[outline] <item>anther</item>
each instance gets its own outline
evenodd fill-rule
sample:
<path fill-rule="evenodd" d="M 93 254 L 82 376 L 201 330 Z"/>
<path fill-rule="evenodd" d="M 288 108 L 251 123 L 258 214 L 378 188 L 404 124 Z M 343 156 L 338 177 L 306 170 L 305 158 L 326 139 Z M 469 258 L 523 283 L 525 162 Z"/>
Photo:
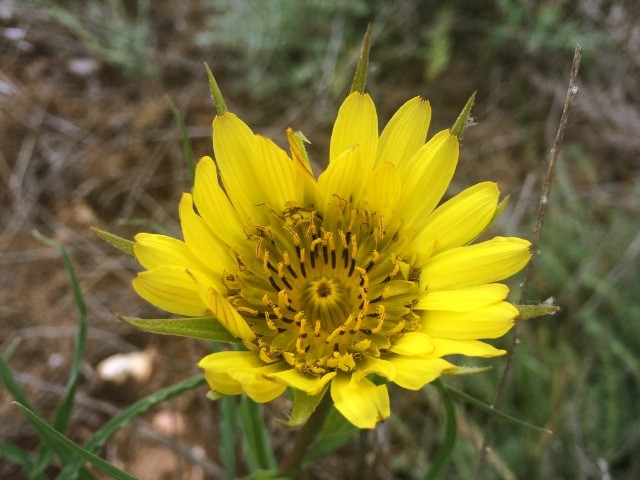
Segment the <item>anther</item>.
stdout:
<path fill-rule="evenodd" d="M 267 325 L 269 329 L 274 331 L 278 331 L 278 328 L 270 318 L 270 316 L 268 312 L 265 312 L 265 318 Z"/>
<path fill-rule="evenodd" d="M 245 313 L 256 316 L 261 316 L 261 313 L 257 310 L 247 307 L 239 306 L 241 307 L 236 307 L 236 310 L 240 313 Z"/>
<path fill-rule="evenodd" d="M 384 321 L 386 317 L 386 311 L 384 305 L 378 305 L 377 314 L 378 312 L 379 318 L 380 317 L 376 326 L 374 329 L 372 329 L 371 333 L 374 334 L 378 333 L 382 328 Z"/>
<path fill-rule="evenodd" d="M 299 247 L 296 246 L 297 253 L 300 260 L 300 270 L 304 278 L 305 277 L 306 278 L 305 257 L 306 250 L 304 248 L 300 250 Z"/>

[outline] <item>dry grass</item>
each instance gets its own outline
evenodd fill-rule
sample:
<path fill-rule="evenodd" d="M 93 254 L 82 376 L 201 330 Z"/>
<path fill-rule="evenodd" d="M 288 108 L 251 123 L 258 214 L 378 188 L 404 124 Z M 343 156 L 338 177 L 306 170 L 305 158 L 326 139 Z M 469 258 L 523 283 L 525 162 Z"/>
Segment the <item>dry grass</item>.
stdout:
<path fill-rule="evenodd" d="M 210 154 L 210 123 L 213 110 L 202 65 L 205 60 L 215 69 L 229 105 L 259 131 L 281 142 L 287 125 L 301 129 L 314 142 L 310 150 L 316 159 L 324 158 L 332 116 L 346 91 L 364 24 L 373 17 L 372 69 L 369 83 L 384 120 L 405 99 L 422 92 L 433 101 L 434 130 L 450 126 L 471 91 L 478 88 L 477 125 L 466 132 L 459 171 L 450 194 L 475 181 L 496 180 L 513 201 L 494 231 L 529 236 L 539 185 L 564 99 L 572 50 L 528 51 L 524 39 L 540 25 L 523 24 L 516 37 L 492 43 L 488 40 L 507 20 L 496 11 L 468 15 L 460 2 L 452 2 L 451 58 L 437 78 L 428 79 L 423 39 L 434 21 L 419 2 L 401 1 L 397 9 L 386 7 L 376 13 L 339 12 L 311 38 L 298 38 L 295 52 L 279 49 L 284 43 L 269 46 L 269 61 L 262 59 L 263 75 L 284 75 L 294 54 L 294 65 L 318 65 L 320 75 L 299 73 L 300 83 L 264 96 L 259 85 L 242 83 L 242 42 L 219 47 L 204 44 L 198 33 L 206 32 L 211 18 L 224 21 L 224 11 L 195 0 L 184 2 L 155 2 L 144 21 L 149 31 L 137 62 L 148 62 L 149 70 L 131 73 L 100 55 L 38 2 L 0 2 L 0 127 L 2 142 L 0 153 L 0 349 L 21 340 L 10 362 L 31 399 L 44 414 L 50 414 L 66 380 L 76 317 L 67 279 L 56 254 L 31 237 L 34 228 L 64 243 L 75 263 L 89 307 L 89 339 L 77 405 L 71 422 L 70 437 L 80 441 L 122 407 L 152 391 L 193 374 L 195 361 L 209 349 L 206 344 L 139 333 L 117 322 L 114 312 L 150 317 L 156 312 L 133 294 L 130 284 L 137 264 L 91 236 L 92 224 L 129 238 L 155 223 L 176 234 L 177 199 L 190 187 L 178 130 L 164 96 L 169 94 L 184 114 L 197 155 Z M 585 53 L 579 91 L 565 141 L 567 149 L 561 160 L 558 192 L 551 199 L 551 218 L 543 239 L 541 264 L 533 286 L 540 301 L 553 294 L 565 310 L 564 316 L 531 324 L 522 335 L 525 343 L 504 408 L 534 423 L 545 424 L 558 433 L 552 438 L 521 432 L 510 426 L 499 428 L 489 478 L 610 478 L 635 478 L 640 468 L 633 451 L 640 435 L 635 403 L 625 403 L 640 387 L 638 331 L 639 306 L 624 292 L 640 283 L 638 267 L 640 116 L 640 32 L 633 2 L 597 2 L 569 1 L 560 23 L 579 22 L 585 32 L 606 36 L 607 42 Z M 100 455 L 141 478 L 219 478 L 217 410 L 199 391 L 171 403 L 120 433 Z M 368 458 L 377 479 L 412 478 L 427 464 L 438 444 L 441 418 L 438 400 L 428 391 L 422 396 L 393 395 L 394 417 L 369 438 L 377 458 Z M 94 370 L 99 361 L 113 353 L 144 350 L 154 357 L 151 381 L 119 388 L 100 382 Z M 485 423 L 485 417 L 465 407 L 459 409 L 459 442 L 450 474 L 457 479 L 470 477 Z M 0 389 L 0 438 L 34 448 L 37 438 Z M 350 457 L 357 448 L 355 441 L 309 470 L 304 478 L 355 478 Z M 267 408 L 274 446 L 280 454 L 291 437 L 273 423 L 288 406 L 282 399 Z M 461 383 L 464 388 L 489 401 L 497 384 L 493 374 Z M 0 462 L 0 478 L 21 478 L 16 467 Z M 83 21 L 88 12 L 70 2 L 66 7 Z M 125 2 L 124 18 L 135 18 L 136 2 Z M 119 225 L 121 219 L 146 219 L 147 226 Z M 597 421 L 610 423 L 596 439 Z M 545 396 L 530 399 L 533 385 Z M 499 370 L 503 361 L 490 362 Z"/>

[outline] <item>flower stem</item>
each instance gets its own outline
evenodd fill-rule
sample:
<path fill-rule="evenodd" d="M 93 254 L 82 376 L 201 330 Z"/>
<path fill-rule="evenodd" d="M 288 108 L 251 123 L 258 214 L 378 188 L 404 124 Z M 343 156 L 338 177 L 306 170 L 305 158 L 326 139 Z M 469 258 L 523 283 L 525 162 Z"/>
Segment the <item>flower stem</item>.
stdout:
<path fill-rule="evenodd" d="M 299 467 L 306 453 L 321 430 L 325 420 L 330 410 L 331 404 L 330 395 L 326 394 L 323 399 L 304 425 L 299 430 L 292 447 L 282 462 L 279 468 L 279 476 L 287 477 L 292 475 Z"/>

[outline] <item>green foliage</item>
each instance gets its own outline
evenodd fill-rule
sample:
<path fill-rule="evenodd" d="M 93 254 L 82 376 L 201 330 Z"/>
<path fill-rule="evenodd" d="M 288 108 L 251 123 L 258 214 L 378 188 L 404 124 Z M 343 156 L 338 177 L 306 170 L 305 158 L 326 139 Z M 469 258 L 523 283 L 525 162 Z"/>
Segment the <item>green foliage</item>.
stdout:
<path fill-rule="evenodd" d="M 93 0 L 77 4 L 73 9 L 64 7 L 48 0 L 40 0 L 34 3 L 41 5 L 48 12 L 51 17 L 62 25 L 81 42 L 88 51 L 97 59 L 120 70 L 125 74 L 130 76 L 151 74 L 154 70 L 148 53 L 149 19 L 149 12 L 150 4 L 149 0 L 137 0 L 134 7 L 135 13 L 131 14 L 122 0 L 108 0 L 104 2 Z M 82 5 L 78 12 L 78 5 Z"/>

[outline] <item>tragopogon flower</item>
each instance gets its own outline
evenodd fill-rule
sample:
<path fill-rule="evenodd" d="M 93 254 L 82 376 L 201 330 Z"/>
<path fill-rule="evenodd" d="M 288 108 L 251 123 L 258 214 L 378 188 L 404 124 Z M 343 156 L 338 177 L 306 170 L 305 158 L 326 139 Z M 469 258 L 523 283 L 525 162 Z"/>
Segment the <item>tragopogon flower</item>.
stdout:
<path fill-rule="evenodd" d="M 472 105 L 470 101 L 453 129 L 437 133 L 425 144 L 431 113 L 429 102 L 417 97 L 408 101 L 395 114 L 379 136 L 376 108 L 369 94 L 354 91 L 343 102 L 332 130 L 328 168 L 315 179 L 299 135 L 287 130 L 291 155 L 263 136 L 257 135 L 223 105 L 212 123 L 215 161 L 206 156 L 198 162 L 193 191 L 182 196 L 179 212 L 184 241 L 161 235 L 141 233 L 135 237 L 135 255 L 145 270 L 132 283 L 141 297 L 169 312 L 189 317 L 213 316 L 248 349 L 208 354 L 200 363 L 212 391 L 227 395 L 245 393 L 257 402 L 267 402 L 281 395 L 288 386 L 316 396 L 328 390 L 337 409 L 358 428 L 371 428 L 391 414 L 386 384 L 376 385 L 367 377 L 373 373 L 407 389 L 415 390 L 457 368 L 443 357 L 453 354 L 484 357 L 498 356 L 505 352 L 479 340 L 501 337 L 513 326 L 518 310 L 505 300 L 509 289 L 498 282 L 518 272 L 528 261 L 530 243 L 522 239 L 498 237 L 471 245 L 493 220 L 500 196 L 496 183 L 486 182 L 475 185 L 439 205 L 457 166 L 460 136 Z"/>

